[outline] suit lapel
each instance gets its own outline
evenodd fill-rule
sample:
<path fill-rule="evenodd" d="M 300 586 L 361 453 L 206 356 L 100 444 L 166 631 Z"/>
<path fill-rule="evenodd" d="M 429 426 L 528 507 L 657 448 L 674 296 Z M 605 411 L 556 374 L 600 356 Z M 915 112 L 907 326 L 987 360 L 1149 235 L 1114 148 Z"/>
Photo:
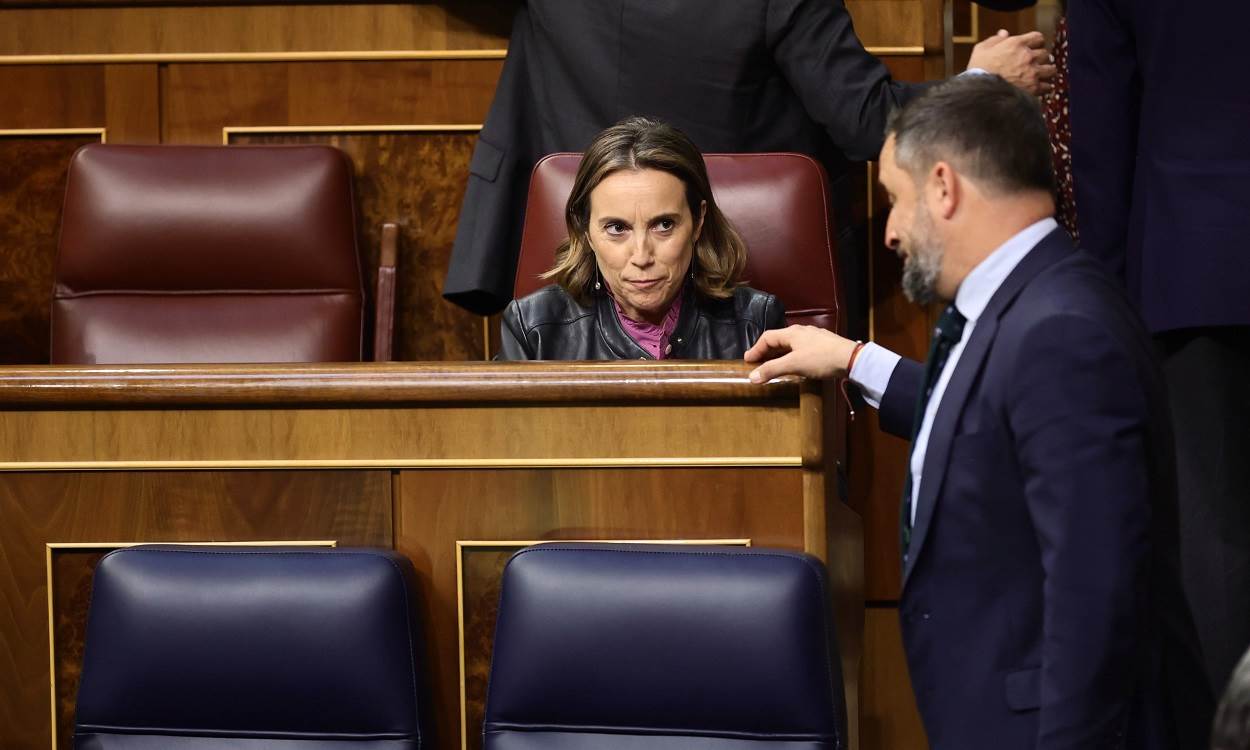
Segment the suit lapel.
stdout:
<path fill-rule="evenodd" d="M 971 336 L 960 356 L 939 404 L 929 436 L 922 473 L 909 552 L 903 575 L 904 588 L 919 557 L 940 498 L 958 422 L 996 335 L 999 321 L 1021 290 L 1044 269 L 1074 251 L 1063 229 L 1056 229 L 1040 241 L 1016 266 L 994 294 L 974 326 Z"/>

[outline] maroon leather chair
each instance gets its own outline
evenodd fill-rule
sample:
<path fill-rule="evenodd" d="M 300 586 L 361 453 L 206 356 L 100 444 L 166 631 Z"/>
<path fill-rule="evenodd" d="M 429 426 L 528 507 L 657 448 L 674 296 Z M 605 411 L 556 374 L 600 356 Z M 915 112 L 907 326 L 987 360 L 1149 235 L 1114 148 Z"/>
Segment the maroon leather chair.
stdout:
<path fill-rule="evenodd" d="M 79 150 L 71 161 L 64 204 L 52 307 L 51 360 L 58 364 L 125 363 L 207 363 L 359 361 L 364 355 L 364 297 L 357 249 L 351 163 L 343 152 L 327 146 L 226 147 L 172 146 L 126 146 L 91 144 Z M 380 339 L 375 358 L 389 359 L 394 273 L 379 272 L 379 310 L 375 326 Z M 394 230 L 383 232 L 393 258 Z"/>
<path fill-rule="evenodd" d="M 748 258 L 745 279 L 750 286 L 776 295 L 784 303 L 787 322 L 809 324 L 840 333 L 845 325 L 839 275 L 835 264 L 834 229 L 830 208 L 826 174 L 820 164 L 808 156 L 790 153 L 704 154 L 716 202 L 747 242 Z M 552 265 L 556 248 L 567 236 L 564 211 L 581 155 L 574 153 L 558 153 L 542 158 L 532 172 L 514 292 L 518 298 L 549 284 L 538 276 Z"/>

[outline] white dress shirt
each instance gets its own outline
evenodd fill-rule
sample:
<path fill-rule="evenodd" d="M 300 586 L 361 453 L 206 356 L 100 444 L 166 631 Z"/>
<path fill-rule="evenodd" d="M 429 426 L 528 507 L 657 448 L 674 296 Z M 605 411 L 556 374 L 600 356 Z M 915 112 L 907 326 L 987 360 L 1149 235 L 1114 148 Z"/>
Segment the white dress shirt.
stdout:
<path fill-rule="evenodd" d="M 925 456 L 931 428 L 942 397 L 979 317 L 1005 279 L 1034 246 L 1058 226 L 1054 218 L 1046 218 L 1022 230 L 996 249 L 971 271 L 959 286 L 953 303 L 966 320 L 962 337 L 952 349 L 932 393 L 911 453 L 910 469 L 912 480 L 911 520 L 914 525 Z M 849 375 L 850 380 L 859 386 L 867 402 L 875 408 L 879 406 L 894 370 L 901 358 L 898 354 L 870 342 L 862 348 Z"/>

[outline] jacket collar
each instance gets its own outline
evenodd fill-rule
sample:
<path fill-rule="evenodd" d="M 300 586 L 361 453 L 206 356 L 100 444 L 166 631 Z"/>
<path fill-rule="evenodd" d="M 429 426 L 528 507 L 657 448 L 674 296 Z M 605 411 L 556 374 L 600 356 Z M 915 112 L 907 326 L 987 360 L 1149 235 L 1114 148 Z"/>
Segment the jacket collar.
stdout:
<path fill-rule="evenodd" d="M 936 412 L 925 455 L 909 552 L 903 575 L 904 589 L 919 557 L 943 486 L 956 427 L 963 409 L 995 337 L 999 321 L 1023 289 L 1045 269 L 1071 254 L 1074 250 L 1064 230 L 1057 228 L 1044 237 L 1019 263 L 992 296 L 972 332 L 971 337 L 961 355 Z"/>
<path fill-rule="evenodd" d="M 605 289 L 595 294 L 595 308 L 597 319 L 597 329 L 606 344 L 616 357 L 623 359 L 655 359 L 626 332 L 617 315 L 613 301 Z M 683 287 L 683 304 L 676 326 L 670 338 L 673 356 L 679 356 L 695 329 L 699 313 L 696 295 L 691 285 L 687 284 Z"/>

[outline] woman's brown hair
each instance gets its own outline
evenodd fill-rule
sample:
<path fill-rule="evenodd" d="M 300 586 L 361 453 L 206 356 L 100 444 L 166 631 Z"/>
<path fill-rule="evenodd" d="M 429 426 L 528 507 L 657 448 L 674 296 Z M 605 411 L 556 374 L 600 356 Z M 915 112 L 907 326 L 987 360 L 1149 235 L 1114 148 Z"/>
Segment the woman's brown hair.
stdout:
<path fill-rule="evenodd" d="M 708 298 L 728 298 L 739 284 L 746 260 L 746 244 L 715 204 L 702 154 L 684 133 L 670 125 L 643 117 L 630 117 L 601 132 L 583 155 L 566 208 L 567 239 L 557 248 L 555 265 L 541 276 L 553 280 L 581 304 L 589 306 L 597 273 L 596 260 L 588 238 L 590 215 L 590 194 L 605 178 L 618 171 L 652 169 L 672 174 L 683 182 L 691 215 L 697 222 L 701 205 L 707 203 L 701 234 L 695 242 L 691 263 L 696 291 Z"/>

